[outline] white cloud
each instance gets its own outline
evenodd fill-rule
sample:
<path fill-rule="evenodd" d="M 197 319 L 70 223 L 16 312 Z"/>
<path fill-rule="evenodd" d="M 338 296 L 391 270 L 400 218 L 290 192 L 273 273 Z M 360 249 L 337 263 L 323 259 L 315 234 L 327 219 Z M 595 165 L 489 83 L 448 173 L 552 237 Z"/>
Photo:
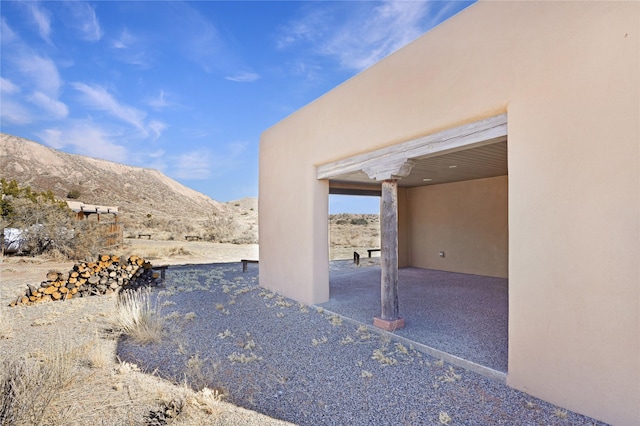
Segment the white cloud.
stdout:
<path fill-rule="evenodd" d="M 40 37 L 48 43 L 51 44 L 50 36 L 51 30 L 51 19 L 49 11 L 46 10 L 39 7 L 38 3 L 32 2 L 28 3 L 28 9 L 34 22 L 37 26 Z"/>
<path fill-rule="evenodd" d="M 173 174 L 180 179 L 192 179 L 197 180 L 209 178 L 211 173 L 210 154 L 207 149 L 200 150 L 184 153 L 175 158 L 174 161 L 175 166 Z"/>
<path fill-rule="evenodd" d="M 195 8 L 184 2 L 175 2 L 170 4 L 172 5 L 172 25 L 175 32 L 175 36 L 185 57 L 191 61 L 197 64 L 206 72 L 212 72 L 215 68 L 219 69 L 224 63 L 229 60 L 230 52 L 226 52 L 228 55 L 222 55 L 224 44 L 221 39 L 215 26 L 203 15 Z"/>
<path fill-rule="evenodd" d="M 62 129 L 57 128 L 47 129 L 38 134 L 45 144 L 57 149 L 70 147 L 74 153 L 121 163 L 125 162 L 130 157 L 127 148 L 114 142 L 106 131 L 89 121 L 76 121 L 69 124 L 69 127 Z"/>
<path fill-rule="evenodd" d="M 332 35 L 320 48 L 322 54 L 336 58 L 343 67 L 358 71 L 365 69 L 412 41 L 423 33 L 421 24 L 428 10 L 428 2 L 388 1 L 380 6 L 373 8 L 365 19 L 358 25 L 349 22 L 338 29 Z"/>
<path fill-rule="evenodd" d="M 164 130 L 168 127 L 166 124 L 160 121 L 156 120 L 151 120 L 148 125 L 148 127 L 155 135 L 155 139 L 159 138 Z"/>
<path fill-rule="evenodd" d="M 62 140 L 63 132 L 58 129 L 46 129 L 38 134 L 45 144 L 55 149 L 60 149 L 64 148 L 67 144 Z"/>
<path fill-rule="evenodd" d="M 166 153 L 166 151 L 162 149 L 157 150 L 157 151 L 149 153 L 149 157 L 156 159 L 159 158 L 163 157 Z"/>
<path fill-rule="evenodd" d="M 36 90 L 44 93 L 53 98 L 57 98 L 62 82 L 57 68 L 55 64 L 51 59 L 31 53 L 25 53 L 16 57 L 15 60 L 19 70 L 25 77 L 29 78 Z"/>
<path fill-rule="evenodd" d="M 0 109 L 0 118 L 3 123 L 10 124 L 14 124 L 21 125 L 31 123 L 33 119 L 29 111 L 20 104 L 8 99 L 2 98 L 2 106 Z"/>
<path fill-rule="evenodd" d="M 229 175 L 241 164 L 245 161 L 245 155 L 247 148 L 247 144 L 243 142 L 233 142 L 222 146 L 214 152 L 207 148 L 199 149 L 184 153 L 177 157 L 171 159 L 171 163 L 174 164 L 170 174 L 179 179 L 201 180 Z"/>
<path fill-rule="evenodd" d="M 136 39 L 130 32 L 127 28 L 124 28 L 121 33 L 119 38 L 112 42 L 112 47 L 116 49 L 126 49 L 132 46 L 136 41 Z"/>
<path fill-rule="evenodd" d="M 240 72 L 232 76 L 227 76 L 226 79 L 231 81 L 238 82 L 252 82 L 257 80 L 261 77 L 259 75 L 254 73 L 248 72 Z"/>
<path fill-rule="evenodd" d="M 106 112 L 114 117 L 132 125 L 147 135 L 147 130 L 144 125 L 145 113 L 133 107 L 121 104 L 104 88 L 100 86 L 90 86 L 83 83 L 76 82 L 71 85 L 84 95 L 84 102 L 94 109 L 101 110 Z"/>
<path fill-rule="evenodd" d="M 0 22 L 0 40 L 3 44 L 7 44 L 13 42 L 17 39 L 17 37 L 15 33 L 7 23 L 3 17 Z"/>
<path fill-rule="evenodd" d="M 172 105 L 166 100 L 165 93 L 162 89 L 157 96 L 153 98 L 148 101 L 148 105 L 156 109 L 162 109 Z"/>
<path fill-rule="evenodd" d="M 11 81 L 2 77 L 0 77 L 0 92 L 6 94 L 12 94 L 16 93 L 20 91 L 20 88 Z"/>
<path fill-rule="evenodd" d="M 37 91 L 30 95 L 27 99 L 44 110 L 48 112 L 55 118 L 65 118 L 68 114 L 68 110 L 67 106 L 63 103 L 55 99 L 53 99 L 47 95 L 41 92 Z"/>
<path fill-rule="evenodd" d="M 99 41 L 102 37 L 102 30 L 94 9 L 91 5 L 85 2 L 74 1 L 70 2 L 65 3 L 71 10 L 73 17 L 73 24 L 85 40 L 94 42 Z"/>
<path fill-rule="evenodd" d="M 329 31 L 328 23 L 333 21 L 332 14 L 332 9 L 313 9 L 308 7 L 304 9 L 305 16 L 301 19 L 295 20 L 289 23 L 286 27 L 282 29 L 282 33 L 276 41 L 276 47 L 280 50 L 301 42 L 313 42 L 323 38 L 324 34 Z"/>
<path fill-rule="evenodd" d="M 329 6 L 319 2 L 303 9 L 305 14 L 302 18 L 293 21 L 283 30 L 275 44 L 280 49 L 299 47 L 306 53 L 310 52 L 314 55 L 335 60 L 345 69 L 360 71 L 370 66 L 417 38 L 440 21 L 456 7 L 443 2 L 434 2 L 389 0 L 382 3 L 362 2 L 351 2 L 346 8 L 340 3 L 333 3 Z"/>
<path fill-rule="evenodd" d="M 117 39 L 112 40 L 111 44 L 111 48 L 115 49 L 117 60 L 132 65 L 145 68 L 149 67 L 152 61 L 153 54 L 153 50 L 147 47 L 144 40 L 135 36 L 126 28 L 124 28 Z"/>

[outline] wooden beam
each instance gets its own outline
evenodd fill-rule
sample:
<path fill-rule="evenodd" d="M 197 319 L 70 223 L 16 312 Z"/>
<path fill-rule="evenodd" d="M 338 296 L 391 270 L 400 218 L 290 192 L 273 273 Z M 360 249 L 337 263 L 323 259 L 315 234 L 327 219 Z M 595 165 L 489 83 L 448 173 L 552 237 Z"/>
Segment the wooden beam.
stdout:
<path fill-rule="evenodd" d="M 384 162 L 377 164 L 371 164 L 365 167 L 363 170 L 370 179 L 381 181 L 392 179 L 397 179 L 408 176 L 415 164 L 415 162 L 405 158 L 401 158 L 394 161 L 388 162 Z"/>
<path fill-rule="evenodd" d="M 425 158 L 429 156 L 438 155 L 463 149 L 482 146 L 490 143 L 494 143 L 507 135 L 507 114 L 496 116 L 415 139 L 405 142 L 318 166 L 317 179 L 330 179 L 350 173 L 367 170 L 384 169 L 386 164 L 392 169 L 398 165 L 410 159 Z"/>
<path fill-rule="evenodd" d="M 363 189 L 357 188 L 353 189 L 337 187 L 337 188 L 329 187 L 329 195 L 345 195 L 368 196 L 374 196 L 381 197 L 381 189 Z"/>
<path fill-rule="evenodd" d="M 397 292 L 398 276 L 398 237 L 397 180 L 393 179 L 382 181 L 381 215 L 381 316 L 373 319 L 375 326 L 389 330 L 400 328 L 404 325 L 404 320 L 399 317 L 398 296 Z"/>

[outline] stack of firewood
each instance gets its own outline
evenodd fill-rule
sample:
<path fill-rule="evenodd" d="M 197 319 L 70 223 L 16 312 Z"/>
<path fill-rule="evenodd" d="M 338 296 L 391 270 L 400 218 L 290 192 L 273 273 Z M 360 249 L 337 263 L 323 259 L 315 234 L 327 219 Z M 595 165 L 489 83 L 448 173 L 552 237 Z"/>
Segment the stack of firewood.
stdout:
<path fill-rule="evenodd" d="M 84 262 L 76 263 L 70 272 L 49 271 L 45 280 L 39 286 L 29 285 L 24 295 L 17 298 L 10 306 L 23 305 L 31 305 L 47 301 L 67 300 L 73 298 L 114 293 L 124 289 L 134 289 L 144 286 L 152 286 L 160 284 L 160 273 L 154 272 L 151 263 L 137 256 L 130 256 L 123 262 L 118 255 L 100 255 L 96 262 Z"/>

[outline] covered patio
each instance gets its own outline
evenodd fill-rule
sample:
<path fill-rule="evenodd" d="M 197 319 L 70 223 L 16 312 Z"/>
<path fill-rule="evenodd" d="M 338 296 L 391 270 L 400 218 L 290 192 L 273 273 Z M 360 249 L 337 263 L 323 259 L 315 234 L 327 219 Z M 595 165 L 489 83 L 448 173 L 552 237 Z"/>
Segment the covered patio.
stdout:
<path fill-rule="evenodd" d="M 367 310 L 362 322 L 390 328 L 398 335 L 414 327 L 416 313 L 435 316 L 416 329 L 428 332 L 442 323 L 469 334 L 452 333 L 445 340 L 452 344 L 468 339 L 470 348 L 480 347 L 488 328 L 475 312 L 455 328 L 454 315 L 487 306 L 485 302 L 467 305 L 474 288 L 464 290 L 465 298 L 456 299 L 456 285 L 447 285 L 443 297 L 419 303 L 419 297 L 428 295 L 422 283 L 417 297 L 407 288 L 403 274 L 419 268 L 508 279 L 508 385 L 563 407 L 614 424 L 640 424 L 639 242 L 640 166 L 638 159 L 640 58 L 637 2 L 479 2 L 264 131 L 260 143 L 260 285 L 307 304 L 335 304 L 339 299 L 334 274 L 329 271 L 328 227 L 329 195 L 338 191 L 381 191 L 381 270 L 371 272 L 371 288 L 354 293 Z M 443 304 L 453 308 L 436 314 Z M 472 349 L 472 356 L 480 356 L 481 349 Z"/>
<path fill-rule="evenodd" d="M 400 309 L 405 320 L 405 327 L 390 332 L 415 344 L 418 348 L 435 356 L 493 378 L 504 379 L 508 363 L 508 279 L 408 267 L 398 270 L 398 296 Z M 381 291 L 381 270 L 379 266 L 351 267 L 343 261 L 337 261 L 338 267 L 332 267 L 330 273 L 330 301 L 316 306 L 369 326 L 374 316 L 379 315 Z"/>

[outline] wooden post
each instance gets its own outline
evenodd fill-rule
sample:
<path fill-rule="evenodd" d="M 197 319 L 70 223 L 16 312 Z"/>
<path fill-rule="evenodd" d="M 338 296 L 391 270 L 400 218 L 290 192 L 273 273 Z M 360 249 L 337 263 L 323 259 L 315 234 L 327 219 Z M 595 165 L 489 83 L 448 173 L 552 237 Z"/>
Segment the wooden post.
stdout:
<path fill-rule="evenodd" d="M 399 317 L 398 296 L 397 288 L 398 280 L 398 215 L 397 192 L 397 179 L 387 179 L 382 182 L 381 211 L 381 304 L 381 316 L 374 318 L 374 325 L 385 330 L 394 330 L 404 326 L 404 319 Z"/>

